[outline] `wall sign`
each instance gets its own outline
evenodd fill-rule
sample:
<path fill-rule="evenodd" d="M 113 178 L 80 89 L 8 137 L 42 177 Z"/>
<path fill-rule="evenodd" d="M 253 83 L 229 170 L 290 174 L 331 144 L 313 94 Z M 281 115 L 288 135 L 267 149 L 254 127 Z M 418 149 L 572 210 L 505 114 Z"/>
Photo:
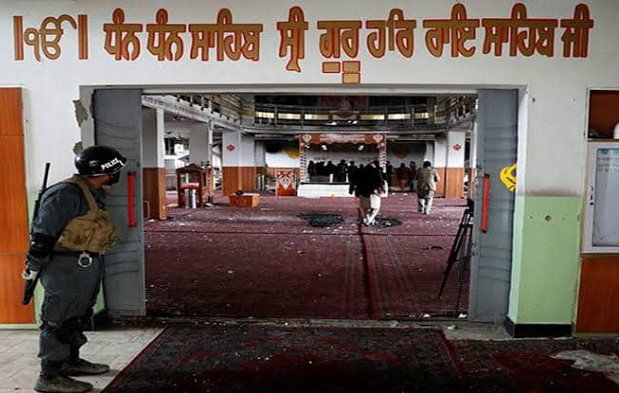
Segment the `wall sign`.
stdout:
<path fill-rule="evenodd" d="M 503 184 L 510 192 L 514 192 L 516 187 L 516 176 L 517 164 L 513 164 L 513 165 L 505 167 L 501 170 L 499 175 L 500 179 Z"/>
<path fill-rule="evenodd" d="M 432 57 L 454 57 L 493 56 L 528 57 L 535 56 L 554 57 L 558 40 L 564 58 L 588 58 L 589 34 L 594 25 L 588 6 L 583 3 L 576 5 L 570 17 L 530 17 L 525 4 L 517 3 L 503 17 L 479 18 L 470 16 L 464 4 L 458 2 L 452 6 L 447 18 L 417 20 L 406 16 L 405 11 L 397 7 L 386 12 L 384 19 L 358 20 L 317 20 L 306 15 L 301 6 L 289 8 L 287 20 L 276 21 L 275 27 L 279 35 L 279 47 L 277 53 L 265 54 L 286 59 L 285 72 L 303 73 L 303 61 L 308 50 L 317 51 L 323 59 L 319 70 L 326 75 L 341 75 L 341 84 L 361 84 L 362 65 L 358 57 L 363 50 L 370 58 L 381 59 L 389 52 L 414 62 L 418 44 Z M 176 20 L 174 9 L 161 8 L 154 11 L 152 20 L 139 20 L 121 7 L 112 11 L 108 22 L 98 26 L 89 26 L 89 15 L 73 15 L 48 16 L 34 26 L 24 26 L 24 15 L 13 15 L 14 61 L 24 61 L 28 52 L 37 61 L 56 60 L 62 56 L 62 39 L 65 34 L 77 34 L 78 60 L 85 61 L 89 59 L 90 42 L 93 34 L 104 34 L 102 48 L 96 48 L 119 62 L 133 62 L 145 57 L 151 57 L 160 62 L 176 62 L 182 59 L 204 62 L 245 61 L 259 62 L 261 57 L 261 40 L 267 28 L 259 21 L 235 21 L 233 13 L 229 8 L 219 9 L 213 21 L 205 20 L 198 15 L 194 21 Z M 306 34 L 311 27 L 319 31 L 318 42 L 307 42 Z M 411 9 L 406 13 L 415 15 L 415 10 Z"/>

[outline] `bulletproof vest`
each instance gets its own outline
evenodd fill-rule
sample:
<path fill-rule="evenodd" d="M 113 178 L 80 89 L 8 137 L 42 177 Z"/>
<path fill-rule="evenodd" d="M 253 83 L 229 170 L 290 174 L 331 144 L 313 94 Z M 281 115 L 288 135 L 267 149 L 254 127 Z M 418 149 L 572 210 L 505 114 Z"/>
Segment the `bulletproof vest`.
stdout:
<path fill-rule="evenodd" d="M 58 245 L 72 250 L 81 251 L 88 251 L 103 254 L 107 253 L 113 247 L 115 236 L 115 228 L 113 224 L 110 220 L 107 211 L 99 208 L 92 193 L 84 180 L 78 177 L 74 177 L 62 181 L 65 183 L 72 183 L 79 186 L 87 201 L 89 206 L 89 211 L 84 215 L 71 219 L 61 234 L 57 243 Z"/>

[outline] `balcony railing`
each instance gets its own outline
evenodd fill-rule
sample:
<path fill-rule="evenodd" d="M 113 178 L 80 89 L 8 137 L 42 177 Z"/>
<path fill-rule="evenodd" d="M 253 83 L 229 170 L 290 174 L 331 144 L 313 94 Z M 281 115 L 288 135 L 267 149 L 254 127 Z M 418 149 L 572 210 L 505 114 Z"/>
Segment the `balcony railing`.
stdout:
<path fill-rule="evenodd" d="M 284 126 L 289 125 L 308 126 L 357 127 L 383 125 L 403 125 L 426 124 L 430 116 L 425 105 L 374 106 L 346 109 L 330 107 L 263 104 L 255 104 L 252 121 L 254 126 L 267 125 Z"/>

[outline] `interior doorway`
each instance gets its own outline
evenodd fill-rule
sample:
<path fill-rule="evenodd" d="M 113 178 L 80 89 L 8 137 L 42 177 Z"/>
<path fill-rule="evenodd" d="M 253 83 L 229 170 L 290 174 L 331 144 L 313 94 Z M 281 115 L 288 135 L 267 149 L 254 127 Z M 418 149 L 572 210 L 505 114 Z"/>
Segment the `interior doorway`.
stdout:
<path fill-rule="evenodd" d="M 129 176 L 120 187 L 126 189 L 111 197 L 119 203 L 119 222 L 126 227 L 128 201 L 133 201 L 136 224 L 120 236 L 128 235 L 127 244 L 111 256 L 112 272 L 106 278 L 107 305 L 112 313 L 194 317 L 385 319 L 409 319 L 473 315 L 475 320 L 495 320 L 507 312 L 511 259 L 511 231 L 513 196 L 503 198 L 498 171 L 515 164 L 518 114 L 518 91 L 479 91 L 479 113 L 475 118 L 477 140 L 468 139 L 460 147 L 476 145 L 476 151 L 468 150 L 469 160 L 481 158 L 476 166 L 462 172 L 462 187 L 468 186 L 469 195 L 474 194 L 474 203 L 468 203 L 466 198 L 436 199 L 434 215 L 420 217 L 416 210 L 416 195 L 408 190 L 397 190 L 384 200 L 381 217 L 392 224 L 379 228 L 360 227 L 356 198 L 284 198 L 269 195 L 268 190 L 262 190 L 260 207 L 253 209 L 231 208 L 227 203 L 228 194 L 216 194 L 212 206 L 206 209 L 183 209 L 170 200 L 166 221 L 143 221 L 142 141 L 127 140 L 127 134 L 142 135 L 142 97 L 141 90 L 98 90 L 94 98 L 96 143 L 116 145 L 130 158 Z M 466 207 L 476 206 L 473 224 L 476 241 L 469 263 L 451 270 L 441 299 L 437 295 Z M 492 179 L 493 198 L 484 201 L 483 181 L 486 174 Z M 312 226 L 311 220 L 327 214 L 335 221 L 323 227 Z M 124 107 L 133 122 L 116 122 L 113 113 Z M 514 142 L 513 148 L 503 149 L 492 141 L 494 136 Z M 482 231 L 481 204 L 485 203 L 485 226 L 489 221 L 493 231 Z M 501 263 L 490 252 L 498 243 L 503 249 Z M 416 143 L 415 152 L 434 150 Z M 279 143 L 295 142 L 288 132 Z M 456 145 L 445 140 L 447 154 Z M 451 175 L 446 159 L 443 178 Z M 456 309 L 458 288 L 463 290 Z"/>

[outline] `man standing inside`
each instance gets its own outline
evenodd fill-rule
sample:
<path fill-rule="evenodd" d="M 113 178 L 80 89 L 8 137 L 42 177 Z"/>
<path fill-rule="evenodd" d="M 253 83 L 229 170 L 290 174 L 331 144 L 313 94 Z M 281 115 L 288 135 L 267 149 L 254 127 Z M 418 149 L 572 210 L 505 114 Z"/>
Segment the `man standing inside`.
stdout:
<path fill-rule="evenodd" d="M 39 354 L 41 361 L 41 372 L 34 389 L 39 392 L 89 392 L 93 385 L 68 377 L 76 375 L 95 375 L 109 372 L 108 365 L 91 363 L 79 357 L 79 348 L 88 341 L 83 332 L 90 322 L 103 274 L 103 255 L 112 248 L 115 238 L 115 229 L 105 209 L 103 188 L 117 183 L 126 160 L 117 150 L 103 146 L 92 146 L 84 150 L 75 157 L 75 165 L 79 174 L 49 187 L 41 198 L 39 210 L 32 225 L 30 244 L 27 256 L 27 268 L 23 275 L 25 279 L 34 280 L 38 275 L 45 291 L 41 315 L 41 328 Z"/>
<path fill-rule="evenodd" d="M 415 162 L 411 160 L 409 168 L 410 186 L 410 191 L 415 193 L 416 189 L 416 182 L 417 166 Z"/>
<path fill-rule="evenodd" d="M 386 167 L 385 171 L 386 179 L 388 187 L 388 190 L 391 190 L 392 186 L 393 174 L 393 166 L 389 161 L 386 162 Z"/>
<path fill-rule="evenodd" d="M 430 213 L 432 207 L 433 199 L 436 189 L 436 182 L 440 181 L 440 178 L 435 170 L 429 161 L 424 161 L 422 169 L 418 171 L 416 176 L 417 182 L 418 206 L 418 211 L 426 215 Z"/>

